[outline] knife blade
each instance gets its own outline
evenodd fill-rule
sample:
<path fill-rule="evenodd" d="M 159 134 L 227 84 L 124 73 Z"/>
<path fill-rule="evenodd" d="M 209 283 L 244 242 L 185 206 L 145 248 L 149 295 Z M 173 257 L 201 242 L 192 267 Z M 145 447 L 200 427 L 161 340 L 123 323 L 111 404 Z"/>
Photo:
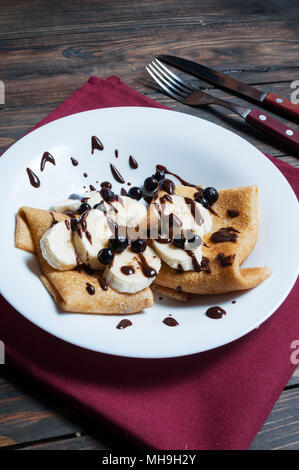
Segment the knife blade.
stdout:
<path fill-rule="evenodd" d="M 156 57 L 161 61 L 199 78 L 204 81 L 212 84 L 218 87 L 223 88 L 232 92 L 250 99 L 256 102 L 265 104 L 269 106 L 279 114 L 283 114 L 291 118 L 298 120 L 299 118 L 299 105 L 294 104 L 286 99 L 274 93 L 263 92 L 257 88 L 242 82 L 223 73 L 217 71 L 193 61 L 170 55 L 160 55 Z"/>

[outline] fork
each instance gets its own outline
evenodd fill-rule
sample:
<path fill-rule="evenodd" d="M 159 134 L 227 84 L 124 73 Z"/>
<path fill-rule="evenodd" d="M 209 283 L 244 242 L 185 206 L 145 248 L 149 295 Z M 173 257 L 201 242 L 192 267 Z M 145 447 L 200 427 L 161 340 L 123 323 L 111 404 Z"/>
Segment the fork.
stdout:
<path fill-rule="evenodd" d="M 152 78 L 160 87 L 167 94 L 176 100 L 182 103 L 190 106 L 219 105 L 224 107 L 232 111 L 242 117 L 246 122 L 278 139 L 288 145 L 294 150 L 299 151 L 299 132 L 291 128 L 286 126 L 281 122 L 256 108 L 248 108 L 236 105 L 225 100 L 221 99 L 202 91 L 187 83 L 183 79 L 172 72 L 159 60 L 156 59 L 146 66 L 147 71 Z"/>

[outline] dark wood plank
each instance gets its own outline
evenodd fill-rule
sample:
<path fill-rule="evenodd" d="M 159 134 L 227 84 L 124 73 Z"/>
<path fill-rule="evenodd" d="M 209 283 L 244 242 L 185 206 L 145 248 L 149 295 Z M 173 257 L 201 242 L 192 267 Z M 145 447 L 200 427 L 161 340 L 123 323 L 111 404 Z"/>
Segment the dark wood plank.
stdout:
<path fill-rule="evenodd" d="M 3 366 L 4 371 L 0 381 L 0 447 L 18 448 L 55 449 L 113 449 L 128 448 L 131 444 L 124 438 L 119 437 L 115 433 L 98 423 L 93 421 L 52 395 L 41 387 L 8 366 Z M 297 384 L 298 388 L 292 388 L 283 393 L 280 399 L 288 405 L 281 408 L 279 400 L 260 432 L 263 436 L 264 429 L 271 433 L 271 439 L 277 439 L 281 441 L 281 427 L 275 436 L 277 420 L 283 420 L 285 425 L 284 442 L 288 444 L 293 442 L 294 432 L 291 417 L 296 415 L 299 404 L 299 368 L 288 383 L 288 387 L 293 387 Z M 263 448 L 265 441 L 264 436 L 260 439 L 258 434 L 254 443 L 255 448 Z M 284 397 L 293 397 L 287 402 Z M 294 389 L 295 395 L 291 394 Z"/>
<path fill-rule="evenodd" d="M 56 2 L 50 2 L 46 0 L 22 0 L 22 2 L 14 2 L 10 0 L 1 0 L 2 25 L 0 38 L 36 37 L 42 34 L 47 36 L 56 35 L 62 35 L 66 33 L 84 33 L 88 30 L 92 32 L 98 31 L 99 25 L 108 24 L 114 27 L 126 18 L 128 27 L 133 25 L 140 26 L 141 21 L 145 26 L 155 23 L 157 29 L 171 26 L 171 22 L 177 27 L 183 26 L 189 29 L 197 25 L 204 26 L 208 24 L 214 25 L 230 23 L 239 25 L 246 21 L 264 23 L 269 20 L 278 22 L 282 20 L 292 20 L 297 12 L 297 0 L 290 0 L 278 1 L 270 3 L 266 0 L 262 0 L 258 2 L 240 2 L 236 0 L 227 1 L 219 0 L 201 0 L 200 6 L 198 0 L 187 0 L 183 2 L 179 0 L 136 0 L 130 3 L 119 0 L 110 1 L 92 0 L 70 0 L 66 3 Z"/>
<path fill-rule="evenodd" d="M 250 449 L 269 449 L 276 450 L 280 449 L 297 450 L 299 449 L 299 388 L 293 388 L 283 392 L 278 400 L 264 425 L 252 443 Z"/>
<path fill-rule="evenodd" d="M 283 392 L 264 425 L 250 446 L 250 450 L 263 449 L 278 449 L 299 450 L 299 388 Z M 21 447 L 27 449 L 46 450 L 86 450 L 115 449 L 124 448 L 119 446 L 124 444 L 124 442 L 106 441 L 106 434 L 98 433 L 93 434 L 72 436 L 60 439 L 37 443 Z"/>
<path fill-rule="evenodd" d="M 22 97 L 7 93 L 8 108 L 0 111 L 0 152 L 20 138 L 39 121 L 55 108 L 74 91 L 85 82 L 87 78 L 81 75 L 72 81 L 69 77 L 52 78 L 35 81 L 24 89 Z M 275 156 L 286 155 L 287 148 L 259 131 L 251 127 L 240 118 L 224 108 L 210 106 L 203 108 L 191 108 L 175 101 L 153 88 L 153 85 L 144 74 L 139 76 L 139 81 L 134 88 L 138 91 L 175 110 L 203 118 L 220 125 L 236 133 L 250 142 L 261 150 Z M 288 98 L 291 90 L 289 83 L 274 83 L 270 85 L 261 85 L 260 88 L 266 91 L 270 89 Z M 245 101 L 220 90 L 210 90 L 210 92 L 231 102 L 249 106 Z M 298 125 L 279 117 L 281 121 L 294 128 L 299 129 Z M 17 105 L 18 98 L 24 100 L 24 106 Z"/>
<path fill-rule="evenodd" d="M 287 385 L 288 387 L 295 386 L 299 385 L 299 365 L 294 372 Z"/>
<path fill-rule="evenodd" d="M 77 432 L 95 429 L 98 425 L 62 402 L 28 379 L 7 366 L 1 366 L 2 375 L 0 378 L 0 447 L 26 442 L 37 441 L 43 439 L 47 439 L 68 434 L 74 434 Z"/>

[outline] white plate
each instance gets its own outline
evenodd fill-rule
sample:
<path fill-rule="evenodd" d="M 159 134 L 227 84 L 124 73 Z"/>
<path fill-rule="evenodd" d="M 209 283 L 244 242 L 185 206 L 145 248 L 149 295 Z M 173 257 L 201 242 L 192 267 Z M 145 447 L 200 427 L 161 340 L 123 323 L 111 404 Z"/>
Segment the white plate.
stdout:
<path fill-rule="evenodd" d="M 66 341 L 91 350 L 118 355 L 143 358 L 161 358 L 186 355 L 218 347 L 241 337 L 265 321 L 281 304 L 294 284 L 298 271 L 299 249 L 298 239 L 299 227 L 299 212 L 296 197 L 284 177 L 266 157 L 240 137 L 210 122 L 184 114 L 166 110 L 147 108 L 127 108 L 123 107 L 84 112 L 55 121 L 27 135 L 10 148 L 0 160 L 1 234 L 1 264 L 0 285 L 3 296 L 24 316 L 48 332 Z M 157 299 L 155 305 L 143 313 L 132 316 L 133 326 L 123 330 L 115 329 L 122 316 L 109 316 L 63 313 L 57 310 L 56 305 L 38 278 L 39 266 L 36 257 L 14 248 L 15 212 L 23 205 L 47 209 L 55 202 L 77 192 L 82 192 L 83 186 L 106 180 L 113 181 L 108 161 L 113 162 L 131 185 L 140 185 L 146 177 L 153 173 L 157 163 L 165 165 L 188 181 L 220 189 L 255 184 L 259 187 L 261 212 L 260 233 L 257 245 L 244 265 L 249 266 L 270 266 L 273 271 L 272 276 L 259 286 L 246 292 L 217 296 L 197 296 L 187 305 L 174 301 Z M 228 313 L 222 320 L 211 320 L 205 316 L 206 308 L 220 304 Z M 29 183 L 25 167 L 30 168 L 40 176 L 41 188 L 35 189 Z M 39 169 L 43 151 L 48 151 L 55 157 L 56 166 L 47 163 L 43 174 Z M 91 156 L 91 135 L 98 136 L 106 149 Z M 169 328 L 161 321 L 170 314 L 179 322 L 179 327 Z M 130 169 L 127 158 L 132 154 L 140 164 L 137 170 Z M 72 166 L 70 156 L 80 161 L 77 167 Z M 113 188 L 117 193 L 120 185 L 114 181 Z M 119 159 L 114 156 L 114 149 L 119 149 Z M 88 172 L 89 178 L 82 177 L 84 172 Z"/>

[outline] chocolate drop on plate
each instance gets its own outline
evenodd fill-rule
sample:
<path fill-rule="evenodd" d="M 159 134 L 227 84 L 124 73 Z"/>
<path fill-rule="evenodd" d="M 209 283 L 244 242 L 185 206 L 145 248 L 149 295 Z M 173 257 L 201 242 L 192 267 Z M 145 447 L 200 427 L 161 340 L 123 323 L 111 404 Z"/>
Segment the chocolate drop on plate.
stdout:
<path fill-rule="evenodd" d="M 135 158 L 131 155 L 130 154 L 129 160 L 129 164 L 132 169 L 136 169 L 138 168 L 138 164 Z"/>
<path fill-rule="evenodd" d="M 83 174 L 84 177 L 88 177 L 88 174 L 86 173 Z"/>
<path fill-rule="evenodd" d="M 77 166 L 78 164 L 78 160 L 74 159 L 76 158 L 71 157 L 71 161 L 73 166 Z"/>
<path fill-rule="evenodd" d="M 119 322 L 119 324 L 115 327 L 118 329 L 124 329 L 130 326 L 132 326 L 132 322 L 131 321 L 127 319 L 124 319 Z"/>
<path fill-rule="evenodd" d="M 91 146 L 92 148 L 92 152 L 90 153 L 94 154 L 94 150 L 96 149 L 102 151 L 104 148 L 103 144 L 101 142 L 96 136 L 92 136 Z"/>
<path fill-rule="evenodd" d="M 118 149 L 115 149 L 115 157 L 118 158 L 119 157 L 119 153 Z"/>
<path fill-rule="evenodd" d="M 30 183 L 33 187 L 38 188 L 40 187 L 40 181 L 36 174 L 29 168 L 26 168 L 27 173 L 29 178 Z"/>
<path fill-rule="evenodd" d="M 125 181 L 124 179 L 117 169 L 114 165 L 110 163 L 110 166 L 112 174 L 116 181 L 122 184 L 126 182 Z"/>
<path fill-rule="evenodd" d="M 174 319 L 176 318 L 170 317 L 166 317 L 163 321 L 164 324 L 171 327 L 177 326 L 180 324 Z"/>
<path fill-rule="evenodd" d="M 48 152 L 44 152 L 44 153 L 41 160 L 41 166 L 40 164 L 41 173 L 44 170 L 46 162 L 48 162 L 56 166 L 56 163 L 54 157 Z"/>
<path fill-rule="evenodd" d="M 226 311 L 222 309 L 222 308 L 218 306 L 216 306 L 209 308 L 206 312 L 206 316 L 207 316 L 212 319 L 221 319 L 225 314 L 226 316 Z"/>

